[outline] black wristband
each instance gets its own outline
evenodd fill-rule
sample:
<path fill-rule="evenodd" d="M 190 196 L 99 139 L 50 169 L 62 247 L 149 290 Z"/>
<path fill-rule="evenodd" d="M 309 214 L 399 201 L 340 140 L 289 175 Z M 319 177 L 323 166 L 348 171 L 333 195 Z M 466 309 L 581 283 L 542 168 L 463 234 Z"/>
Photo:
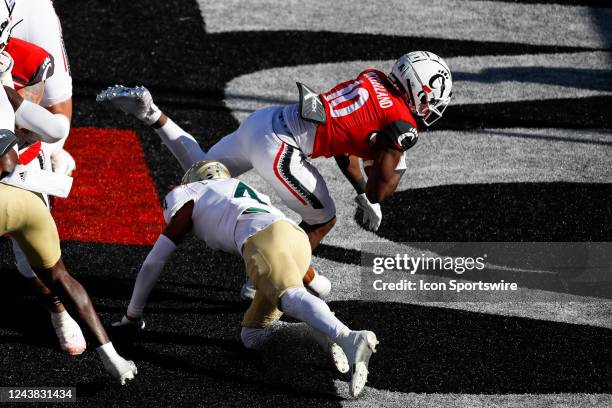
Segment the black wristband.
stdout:
<path fill-rule="evenodd" d="M 365 194 L 366 182 L 364 178 L 362 178 L 356 181 L 351 180 L 351 183 L 358 195 L 361 194 Z"/>

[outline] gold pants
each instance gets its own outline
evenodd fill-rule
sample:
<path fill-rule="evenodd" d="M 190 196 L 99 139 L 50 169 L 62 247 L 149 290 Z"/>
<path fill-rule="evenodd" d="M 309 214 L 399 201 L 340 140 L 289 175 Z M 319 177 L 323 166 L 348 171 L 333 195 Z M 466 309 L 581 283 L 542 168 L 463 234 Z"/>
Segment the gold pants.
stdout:
<path fill-rule="evenodd" d="M 246 268 L 246 272 L 256 288 L 256 294 L 242 321 L 242 327 L 261 328 L 280 318 L 282 313 L 278 308 L 279 299 L 287 289 L 292 288 L 303 287 L 302 279 L 310 264 L 311 258 L 311 247 L 307 236 L 303 230 L 290 222 L 281 220 L 274 223 L 247 239 L 243 246 L 243 256 Z"/>
<path fill-rule="evenodd" d="M 61 256 L 60 241 L 55 223 L 48 209 L 40 197 L 29 191 L 0 183 L 0 235 L 8 233 L 15 239 L 25 254 L 29 263 L 33 268 L 46 269 L 50 268 L 58 262 Z"/>

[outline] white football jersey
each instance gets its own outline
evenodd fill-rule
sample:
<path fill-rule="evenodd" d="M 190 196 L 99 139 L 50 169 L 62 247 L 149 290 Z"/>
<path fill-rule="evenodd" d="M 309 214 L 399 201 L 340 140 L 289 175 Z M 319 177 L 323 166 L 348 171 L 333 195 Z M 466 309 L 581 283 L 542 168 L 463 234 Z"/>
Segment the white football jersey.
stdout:
<path fill-rule="evenodd" d="M 46 107 L 69 99 L 72 95 L 72 80 L 67 56 L 63 40 L 61 24 L 58 18 L 51 0 L 17 0 L 12 15 L 12 22 L 19 22 L 11 32 L 12 36 L 32 43 L 44 49 L 53 56 L 55 66 L 53 75 L 45 80 L 45 90 L 40 105 Z"/>
<path fill-rule="evenodd" d="M 216 179 L 206 180 L 178 186 L 167 195 L 164 201 L 164 217 L 167 223 L 188 201 L 194 201 L 194 207 L 192 215 L 194 234 L 211 248 L 241 255 L 242 244 L 247 238 L 278 220 L 288 220 L 282 212 L 271 205 L 270 198 L 237 179 Z"/>

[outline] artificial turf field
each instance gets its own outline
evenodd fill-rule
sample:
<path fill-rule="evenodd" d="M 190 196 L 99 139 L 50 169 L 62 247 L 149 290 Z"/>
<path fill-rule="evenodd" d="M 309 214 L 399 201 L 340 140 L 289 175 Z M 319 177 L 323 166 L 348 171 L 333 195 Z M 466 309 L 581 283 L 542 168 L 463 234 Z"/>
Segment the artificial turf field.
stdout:
<path fill-rule="evenodd" d="M 160 200 L 183 173 L 154 133 L 123 115 L 95 105 L 95 93 L 112 84 L 147 85 L 161 108 L 198 139 L 205 150 L 236 127 L 247 114 L 260 107 L 296 101 L 296 79 L 322 91 L 372 65 L 388 71 L 396 57 L 412 49 L 426 49 L 445 57 L 454 75 L 454 100 L 442 119 L 422 135 L 408 157 L 408 169 L 395 196 L 382 205 L 384 219 L 379 232 L 370 233 L 359 226 L 351 188 L 331 161 L 315 160 L 336 202 L 339 222 L 314 255 L 315 267 L 333 281 L 330 306 L 350 327 L 373 329 L 382 343 L 371 361 L 368 389 L 360 401 L 349 400 L 345 377 L 334 372 L 326 358 L 310 340 L 283 336 L 264 353 L 247 352 L 239 342 L 239 323 L 246 306 L 237 295 L 244 278 L 240 259 L 207 249 L 193 239 L 185 243 L 164 271 L 146 310 L 147 330 L 133 339 L 110 331 L 119 353 L 136 361 L 140 375 L 126 387 L 119 387 L 105 374 L 93 349 L 77 357 L 64 356 L 59 350 L 48 318 L 17 273 L 7 243 L 0 244 L 0 266 L 4 283 L 0 288 L 0 386 L 77 386 L 78 406 L 410 406 L 425 407 L 612 406 L 612 323 L 610 285 L 604 285 L 597 302 L 584 303 L 580 291 L 551 292 L 559 302 L 421 304 L 364 300 L 360 295 L 360 244 L 369 241 L 612 241 L 612 125 L 610 115 L 612 100 L 612 10 L 592 1 L 446 1 L 335 2 L 259 1 L 54 1 L 61 20 L 74 81 L 74 127 L 67 146 L 77 160 L 74 191 L 68 201 L 57 201 L 54 213 L 59 226 L 65 263 L 89 292 L 103 321 L 108 325 L 124 313 L 138 269 L 162 226 Z M 252 171 L 240 177 L 267 194 L 284 210 L 272 190 Z"/>

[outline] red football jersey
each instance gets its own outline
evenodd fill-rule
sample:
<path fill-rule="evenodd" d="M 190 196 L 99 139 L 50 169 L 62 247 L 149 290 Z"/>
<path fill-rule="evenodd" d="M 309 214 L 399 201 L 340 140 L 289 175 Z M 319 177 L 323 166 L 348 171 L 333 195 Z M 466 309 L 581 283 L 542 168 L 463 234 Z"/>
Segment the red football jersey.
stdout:
<path fill-rule="evenodd" d="M 404 151 L 416 142 L 417 134 L 416 129 L 417 125 L 406 103 L 397 89 L 381 71 L 372 69 L 361 72 L 355 79 L 341 83 L 327 92 L 320 95 L 326 114 L 326 123 L 318 125 L 313 146 L 312 157 L 329 157 L 344 154 L 350 154 L 365 159 L 373 159 L 374 154 L 371 138 L 373 134 L 377 134 L 387 129 L 393 129 L 388 132 L 394 134 L 389 136 L 393 139 L 392 146 Z M 408 146 L 407 141 L 403 141 L 408 136 L 413 143 Z"/>
<path fill-rule="evenodd" d="M 24 87 L 32 85 L 45 80 L 53 74 L 54 70 L 54 64 L 53 57 L 44 49 L 36 45 L 18 38 L 12 37 L 9 41 L 5 49 L 14 60 L 14 65 L 12 69 L 12 75 L 15 89 L 18 90 Z"/>

